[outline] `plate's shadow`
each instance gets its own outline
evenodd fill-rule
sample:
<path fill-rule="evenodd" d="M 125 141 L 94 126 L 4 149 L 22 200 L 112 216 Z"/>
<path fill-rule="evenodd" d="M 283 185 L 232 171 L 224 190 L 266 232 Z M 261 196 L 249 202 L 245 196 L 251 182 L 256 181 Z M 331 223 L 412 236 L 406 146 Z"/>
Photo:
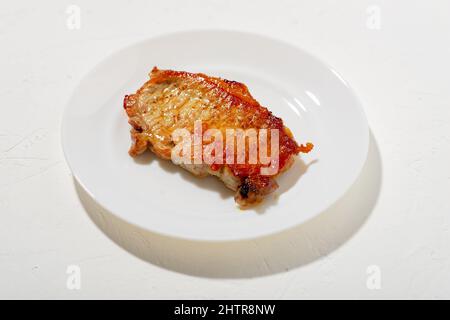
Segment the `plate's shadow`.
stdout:
<path fill-rule="evenodd" d="M 164 236 L 139 228 L 120 219 L 99 206 L 75 180 L 75 187 L 83 206 L 94 223 L 113 241 L 121 247 L 141 259 L 170 270 L 190 275 L 213 278 L 247 278 L 263 276 L 282 272 L 305 265 L 328 255 L 349 240 L 362 226 L 372 211 L 377 201 L 381 185 L 382 167 L 380 153 L 375 139 L 371 133 L 368 157 L 361 173 L 357 180 L 344 196 L 331 207 L 307 222 L 282 232 L 272 235 L 250 240 L 222 242 L 191 241 Z"/>

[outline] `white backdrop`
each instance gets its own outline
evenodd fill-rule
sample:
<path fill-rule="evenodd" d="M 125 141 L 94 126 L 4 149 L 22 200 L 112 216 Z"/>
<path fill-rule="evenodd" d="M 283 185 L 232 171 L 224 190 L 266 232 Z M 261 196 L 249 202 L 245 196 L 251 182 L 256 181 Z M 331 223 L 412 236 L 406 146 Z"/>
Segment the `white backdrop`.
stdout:
<path fill-rule="evenodd" d="M 3 1 L 0 5 L 0 102 L 0 298 L 269 298 L 450 298 L 450 90 L 450 26 L 448 1 L 364 0 L 340 1 L 210 1 L 89 1 Z M 363 102 L 372 132 L 372 146 L 364 172 L 354 186 L 336 205 L 308 223 L 277 235 L 251 241 L 217 244 L 181 241 L 152 234 L 127 224 L 101 210 L 74 181 L 62 155 L 60 140 L 60 120 L 64 106 L 81 78 L 107 55 L 124 46 L 155 35 L 182 30 L 216 28 L 256 32 L 293 43 L 313 53 L 334 67 L 352 85 Z M 79 270 L 81 275 L 81 288 L 70 282 Z M 79 26 L 75 16 L 79 10 Z"/>

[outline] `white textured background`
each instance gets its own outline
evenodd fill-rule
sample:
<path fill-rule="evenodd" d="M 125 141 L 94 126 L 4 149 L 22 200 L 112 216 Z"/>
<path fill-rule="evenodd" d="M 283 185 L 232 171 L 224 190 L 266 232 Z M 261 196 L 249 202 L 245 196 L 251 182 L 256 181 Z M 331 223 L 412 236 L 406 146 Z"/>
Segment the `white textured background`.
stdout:
<path fill-rule="evenodd" d="M 340 1 L 224 1 L 87 1 L 16 1 L 1 1 L 0 13 L 0 298 L 346 298 L 450 298 L 450 25 L 448 1 L 364 0 Z M 254 241 L 220 244 L 186 242 L 157 236 L 123 223 L 100 209 L 75 184 L 63 157 L 60 144 L 60 121 L 63 109 L 73 90 L 84 75 L 107 55 L 133 42 L 168 32 L 202 28 L 218 28 L 256 32 L 289 41 L 315 54 L 338 70 L 355 89 L 364 104 L 373 135 L 373 145 L 366 169 L 356 184 L 338 204 L 312 221 L 284 233 Z M 66 9 L 71 3 L 81 7 L 81 30 L 68 30 Z M 81 290 L 68 290 L 66 268 L 73 264 L 81 267 Z M 367 266 L 378 265 L 381 271 L 381 289 L 372 291 L 367 286 Z M 381 9 L 381 30 L 367 29 L 368 9 L 373 4 Z"/>

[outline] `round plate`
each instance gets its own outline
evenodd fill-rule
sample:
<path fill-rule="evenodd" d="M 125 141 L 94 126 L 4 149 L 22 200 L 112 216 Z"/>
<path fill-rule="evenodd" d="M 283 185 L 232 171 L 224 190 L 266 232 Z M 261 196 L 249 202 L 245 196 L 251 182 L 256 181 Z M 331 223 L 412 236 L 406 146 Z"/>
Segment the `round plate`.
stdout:
<path fill-rule="evenodd" d="M 63 148 L 68 163 L 77 181 L 101 206 L 123 219 L 148 230 L 177 237 L 201 240 L 235 240 L 260 236 L 279 231 L 303 222 L 322 212 L 344 194 L 357 177 L 366 159 L 369 141 L 368 125 L 361 104 L 342 77 L 331 68 L 299 48 L 264 36 L 230 31 L 194 31 L 166 35 L 144 41 L 121 50 L 107 58 L 87 75 L 77 88 L 64 113 L 62 129 Z M 130 145 L 129 125 L 122 104 L 124 95 L 135 92 L 148 78 L 148 74 L 154 65 L 164 69 L 199 72 L 245 83 L 256 100 L 283 119 L 299 143 L 313 142 L 315 147 L 311 153 L 301 156 L 292 168 L 278 178 L 280 188 L 259 207 L 244 211 L 237 208 L 232 193 L 215 177 L 200 179 L 167 161 L 157 159 L 150 151 L 133 160 L 127 153 Z"/>

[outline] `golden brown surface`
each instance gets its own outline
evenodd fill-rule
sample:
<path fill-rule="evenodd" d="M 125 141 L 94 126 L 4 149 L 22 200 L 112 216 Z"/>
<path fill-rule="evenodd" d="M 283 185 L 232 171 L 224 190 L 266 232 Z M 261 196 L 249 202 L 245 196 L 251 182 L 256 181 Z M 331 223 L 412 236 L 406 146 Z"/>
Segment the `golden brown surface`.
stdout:
<path fill-rule="evenodd" d="M 262 164 L 219 164 L 195 166 L 182 166 L 196 175 L 211 174 L 220 177 L 229 188 L 237 191 L 235 198 L 242 208 L 258 202 L 266 195 L 278 187 L 274 179 L 278 173 L 286 170 L 292 163 L 295 155 L 301 152 L 309 152 L 312 148 L 312 144 L 298 145 L 293 138 L 289 130 L 283 125 L 283 121 L 275 116 L 253 98 L 244 84 L 236 82 L 208 76 L 200 73 L 194 73 L 166 70 L 160 70 L 155 67 L 151 72 L 150 79 L 134 94 L 125 96 L 124 107 L 129 117 L 129 122 L 132 126 L 131 132 L 133 144 L 129 151 L 131 156 L 135 156 L 143 152 L 148 148 L 160 157 L 166 159 L 171 159 L 171 150 L 175 145 L 172 139 L 172 132 L 176 129 L 187 128 L 192 134 L 195 120 L 202 120 L 203 132 L 210 128 L 218 129 L 222 131 L 229 128 L 242 129 L 279 129 L 279 172 L 272 176 L 261 176 L 260 171 Z"/>

